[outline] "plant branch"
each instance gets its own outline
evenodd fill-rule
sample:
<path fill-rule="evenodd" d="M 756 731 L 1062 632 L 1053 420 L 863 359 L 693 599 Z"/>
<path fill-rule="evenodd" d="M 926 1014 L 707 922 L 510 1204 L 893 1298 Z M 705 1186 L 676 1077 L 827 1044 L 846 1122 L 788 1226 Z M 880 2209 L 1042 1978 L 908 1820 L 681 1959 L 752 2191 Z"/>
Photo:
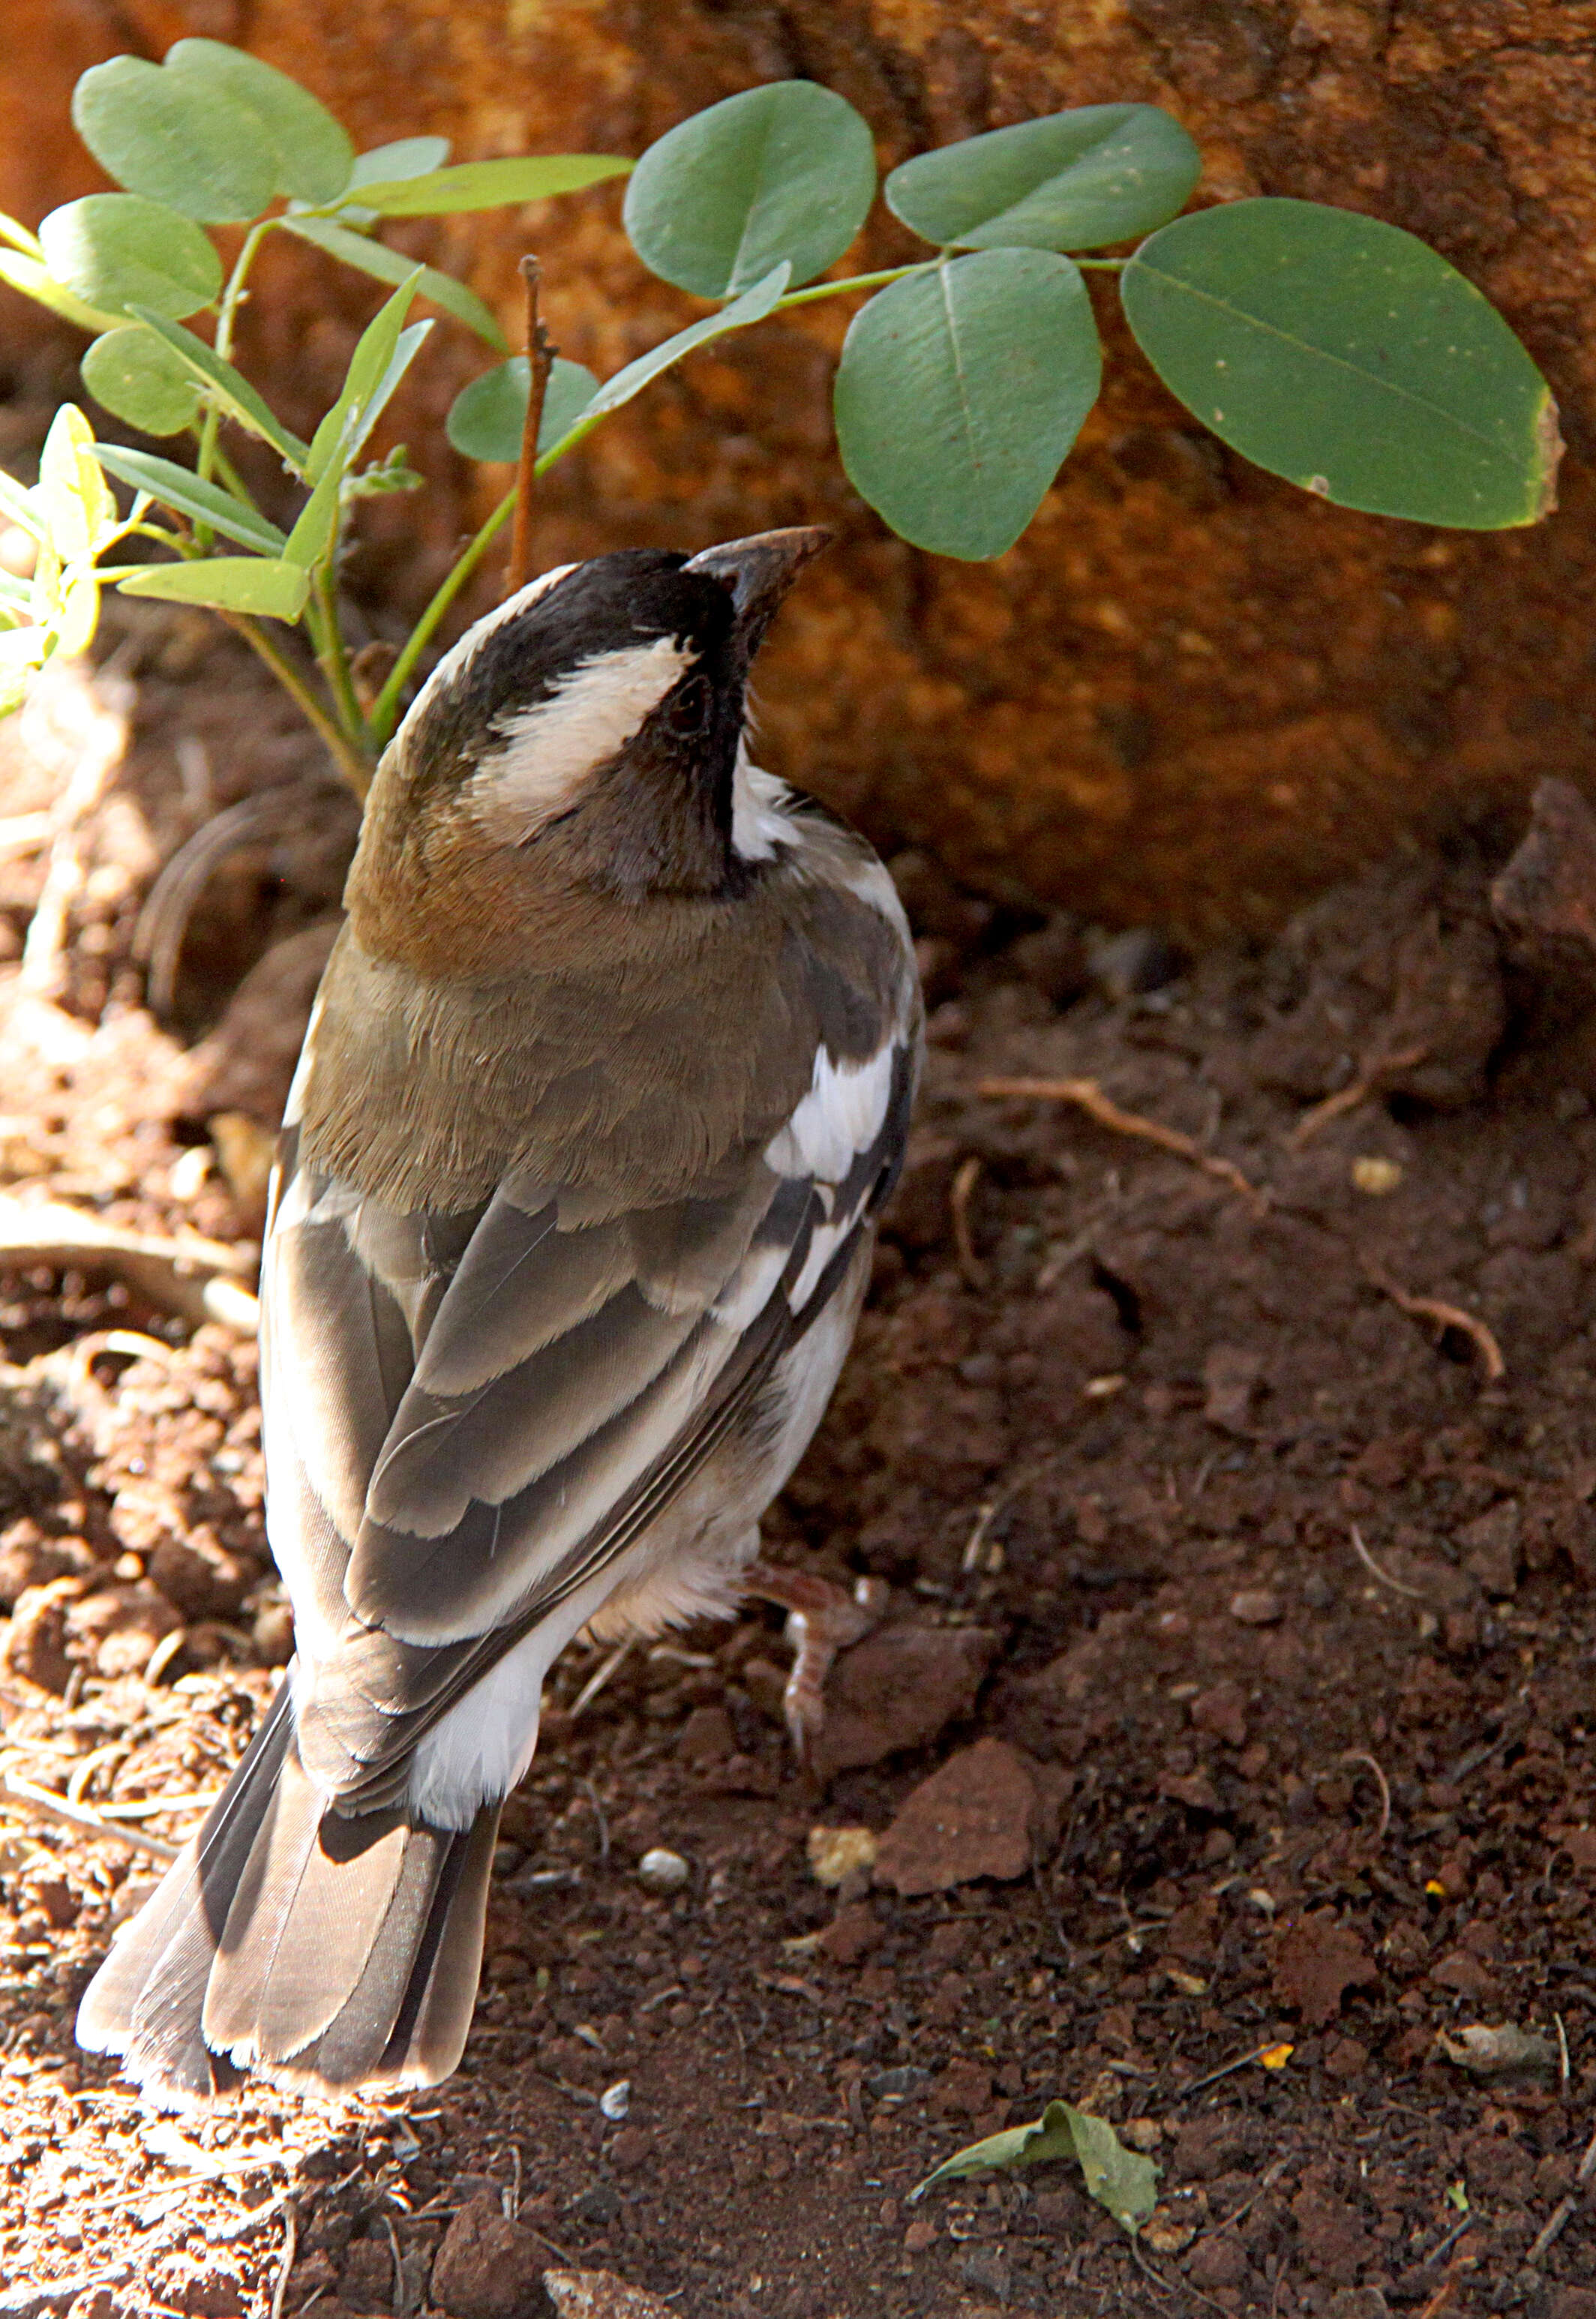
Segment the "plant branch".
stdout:
<path fill-rule="evenodd" d="M 540 269 L 537 257 L 527 253 L 518 263 L 525 293 L 527 354 L 529 369 L 529 391 L 522 434 L 517 479 L 512 539 L 504 591 L 508 597 L 525 586 L 531 576 L 532 549 L 532 510 L 539 437 L 548 381 L 556 350 L 538 315 Z"/>
<path fill-rule="evenodd" d="M 230 358 L 234 322 L 247 279 L 263 238 L 275 220 L 259 220 L 247 234 L 223 293 L 214 336 L 214 351 L 223 360 Z M 213 404 L 207 409 L 203 425 L 196 467 L 202 480 L 209 480 L 217 457 L 220 415 Z M 196 543 L 208 551 L 213 541 L 209 526 L 196 526 Z"/>
<path fill-rule="evenodd" d="M 315 569 L 311 586 L 320 612 L 320 643 L 317 656 L 328 683 L 341 728 L 353 746 L 362 750 L 365 736 L 365 719 L 355 690 L 338 610 L 336 581 L 330 554 Z"/>
<path fill-rule="evenodd" d="M 779 311 L 845 293 L 875 288 L 929 270 L 940 261 L 935 258 L 834 281 L 812 284 L 784 295 L 772 311 Z"/>
<path fill-rule="evenodd" d="M 254 618 L 222 610 L 218 615 L 255 650 L 292 698 L 327 747 L 357 796 L 364 799 L 370 781 L 371 766 L 329 716 L 282 650 Z"/>
<path fill-rule="evenodd" d="M 457 594 L 482 560 L 491 544 L 513 513 L 517 494 L 513 489 L 500 501 L 435 593 L 406 642 L 368 717 L 367 724 L 374 744 L 380 749 L 390 737 L 397 719 L 398 705 L 419 658 Z"/>

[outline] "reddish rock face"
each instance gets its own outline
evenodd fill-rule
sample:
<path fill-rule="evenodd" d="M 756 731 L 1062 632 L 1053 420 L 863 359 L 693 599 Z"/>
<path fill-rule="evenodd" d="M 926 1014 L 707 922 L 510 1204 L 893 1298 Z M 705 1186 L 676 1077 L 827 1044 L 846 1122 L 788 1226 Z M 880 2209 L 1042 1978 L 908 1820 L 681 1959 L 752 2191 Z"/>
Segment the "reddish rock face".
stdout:
<path fill-rule="evenodd" d="M 683 114 L 759 79 L 805 73 L 839 88 L 871 119 L 884 167 L 916 149 L 1072 104 L 1138 97 L 1168 105 L 1204 149 L 1203 199 L 1290 193 L 1371 212 L 1426 236 L 1501 306 L 1550 376 L 1572 444 L 1561 511 L 1543 531 L 1480 539 L 1340 512 L 1261 475 L 1216 446 L 1157 387 L 1104 300 L 1108 389 L 1027 538 L 993 566 L 935 562 L 887 537 L 845 487 L 832 447 L 826 383 L 847 315 L 829 305 L 697 357 L 549 483 L 539 547 L 545 562 L 639 540 L 687 547 L 774 522 L 829 521 L 841 545 L 804 582 L 762 668 L 766 754 L 888 838 L 923 840 L 993 894 L 1061 900 L 1105 917 L 1159 919 L 1186 936 L 1276 920 L 1293 899 L 1420 829 L 1513 811 L 1540 774 L 1582 775 L 1596 693 L 1588 645 L 1596 582 L 1591 485 L 1581 463 L 1596 355 L 1596 133 L 1578 27 L 1555 0 L 1519 0 L 1509 39 L 1495 10 L 1417 0 L 1395 19 L 1382 0 L 1130 0 L 1117 9 L 1052 11 L 1045 30 L 1024 0 L 796 0 L 777 14 L 674 0 L 618 6 L 581 0 L 347 0 L 331 19 L 320 0 L 13 0 L 0 69 L 0 204 L 31 219 L 93 181 L 66 119 L 71 80 L 95 56 L 197 32 L 240 41 L 314 86 L 365 144 L 421 131 L 450 134 L 459 156 L 582 147 L 636 151 Z M 565 352 L 606 373 L 699 309 L 645 277 L 625 246 L 614 186 L 503 219 L 405 228 L 406 245 L 456 266 L 513 318 L 516 255 L 531 242 L 545 258 L 548 319 Z M 440 447 L 441 413 L 476 359 L 455 331 L 430 353 L 392 430 L 440 481 L 428 494 L 373 508 L 352 582 L 374 599 L 415 601 L 491 489 Z M 365 309 L 361 293 L 289 252 L 264 274 L 245 350 L 302 428 L 327 393 Z M 890 263 L 907 245 L 879 212 L 857 251 L 861 265 Z M 0 320 L 14 344 L 24 323 L 14 301 Z"/>

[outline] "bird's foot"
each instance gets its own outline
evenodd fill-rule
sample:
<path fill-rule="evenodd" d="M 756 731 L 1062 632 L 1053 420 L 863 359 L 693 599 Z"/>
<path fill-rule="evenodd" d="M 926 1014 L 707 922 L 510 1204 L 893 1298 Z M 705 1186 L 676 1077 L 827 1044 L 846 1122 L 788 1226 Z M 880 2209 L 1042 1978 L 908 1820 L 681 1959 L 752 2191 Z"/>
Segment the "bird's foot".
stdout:
<path fill-rule="evenodd" d="M 851 1592 L 815 1574 L 758 1560 L 741 1575 L 745 1593 L 779 1604 L 788 1611 L 786 1638 L 796 1653 L 783 1700 L 785 1719 L 798 1760 L 806 1770 L 811 1767 L 815 1744 L 824 1722 L 824 1687 L 830 1667 L 840 1651 L 859 1641 L 875 1627 L 887 1609 L 889 1591 L 883 1580 L 859 1578 Z"/>

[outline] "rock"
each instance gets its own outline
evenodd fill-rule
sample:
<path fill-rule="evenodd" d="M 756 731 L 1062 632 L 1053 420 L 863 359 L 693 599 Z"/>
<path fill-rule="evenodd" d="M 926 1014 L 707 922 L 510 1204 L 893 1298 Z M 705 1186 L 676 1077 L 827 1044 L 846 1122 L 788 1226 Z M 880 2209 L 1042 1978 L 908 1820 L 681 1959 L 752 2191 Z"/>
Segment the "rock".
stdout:
<path fill-rule="evenodd" d="M 914 1791 L 880 1841 L 875 1868 L 876 1879 L 906 1896 L 949 1889 L 984 1877 L 1010 1881 L 1028 1872 L 1046 1816 L 1045 1784 L 1037 1778 L 1042 1768 L 1004 1741 L 986 1737 L 960 1752 Z"/>
<path fill-rule="evenodd" d="M 1354 2285 L 1357 2269 L 1374 2254 L 1375 2243 L 1357 2213 L 1342 2200 L 1313 2183 L 1305 2184 L 1291 2203 L 1291 2213 L 1297 2225 L 1299 2248 L 1309 2269 L 1336 2285 Z"/>
<path fill-rule="evenodd" d="M 454 2319 L 524 2319 L 536 2311 L 545 2257 L 541 2242 L 529 2232 L 507 2218 L 496 2196 L 484 2195 L 473 2198 L 452 2219 L 434 2261 L 430 2287 L 430 2298 Z"/>
<path fill-rule="evenodd" d="M 1465 1567 L 1489 1594 L 1501 1599 L 1516 1593 L 1519 1572 L 1521 1519 L 1519 1503 L 1510 1499 L 1470 1522 L 1458 1533 L 1457 1543 L 1463 1551 Z"/>
<path fill-rule="evenodd" d="M 1193 2250 L 1183 2266 L 1185 2274 L 1197 2288 L 1212 2291 L 1217 2288 L 1240 2287 L 1245 2284 L 1250 2273 L 1245 2249 L 1233 2232 L 1205 2237 Z"/>
<path fill-rule="evenodd" d="M 147 1578 L 100 1590 L 81 1597 L 68 1611 L 67 1627 L 69 1647 L 91 1657 L 96 1673 L 107 1678 L 142 1672 L 159 1641 L 185 1623 L 178 1611 Z"/>
<path fill-rule="evenodd" d="M 1011 2268 L 1006 2252 L 998 2245 L 978 2244 L 969 2248 L 960 2259 L 960 2270 L 964 2283 L 972 2289 L 1002 2304 L 1007 2303 L 1009 2296 Z"/>
<path fill-rule="evenodd" d="M 1231 1599 L 1229 1607 L 1231 1616 L 1241 1624 L 1251 1626 L 1265 1626 L 1276 1623 L 1283 1617 L 1285 1606 L 1282 1597 L 1270 1588 L 1240 1590 Z"/>
<path fill-rule="evenodd" d="M 868 1902 L 852 1903 L 839 1909 L 830 1924 L 816 1936 L 816 1946 L 834 1963 L 851 1965 L 880 1944 L 885 1936 L 884 1930 Z"/>
<path fill-rule="evenodd" d="M 1479 1959 L 1459 1949 L 1443 1957 L 1431 1970 L 1430 1978 L 1438 1986 L 1453 1991 L 1476 2003 L 1490 2003 L 1497 1994 L 1498 1981 Z"/>
<path fill-rule="evenodd" d="M 691 1872 L 690 1863 L 680 1854 L 666 1847 L 657 1846 L 647 1850 L 639 1861 L 636 1872 L 639 1881 L 647 1889 L 657 1893 L 666 1893 L 678 1890 L 688 1882 Z"/>
<path fill-rule="evenodd" d="M 834 1827 L 816 1825 L 808 1831 L 806 1850 L 811 1872 L 818 1882 L 833 1890 L 848 1882 L 851 1878 L 868 1872 L 875 1865 L 879 1843 L 874 1832 L 864 1827 Z"/>
<path fill-rule="evenodd" d="M 1204 1362 L 1204 1421 L 1218 1430 L 1244 1437 L 1251 1435 L 1250 1412 L 1253 1401 L 1261 1387 L 1263 1362 L 1261 1352 L 1250 1348 L 1217 1344 L 1211 1348 Z"/>
<path fill-rule="evenodd" d="M 698 1767 L 724 1763 L 736 1751 L 736 1738 L 730 1717 L 724 1707 L 705 1704 L 691 1710 L 680 1728 L 677 1740 L 678 1751 L 686 1762 Z"/>
<path fill-rule="evenodd" d="M 968 1714 L 999 1646 L 999 1635 L 991 1629 L 929 1627 L 903 1624 L 879 1629 L 838 1656 L 825 1686 L 825 1719 L 814 1749 L 813 1769 L 825 1781 L 843 1771 L 874 1764 L 895 1752 L 931 1744 L 949 1722 Z"/>
<path fill-rule="evenodd" d="M 11 1611 L 24 1592 L 59 1578 L 88 1576 L 96 1567 L 96 1557 L 82 1538 L 44 1536 L 32 1520 L 26 1519 L 11 1525 L 0 1540 L 0 1610 Z"/>
<path fill-rule="evenodd" d="M 1200 1692 L 1191 1701 L 1188 1711 L 1193 1727 L 1219 1737 L 1237 1749 L 1246 1745 L 1248 1728 L 1245 1714 L 1246 1695 L 1240 1684 L 1224 1681 Z"/>
<path fill-rule="evenodd" d="M 1377 1982 L 1379 1972 L 1354 1930 L 1327 1911 L 1320 1911 L 1279 1929 L 1275 1937 L 1272 1972 L 1275 1994 L 1285 2003 L 1299 2009 L 1305 2027 L 1321 2027 L 1338 2013 L 1346 1988 Z"/>
<path fill-rule="evenodd" d="M 58 1695 L 65 1692 L 73 1665 L 67 1650 L 67 1612 L 83 1590 L 83 1579 L 68 1576 L 27 1588 L 18 1599 L 0 1656 L 0 1673 L 18 1676 Z"/>
<path fill-rule="evenodd" d="M 147 1560 L 147 1573 L 155 1585 L 186 1619 L 228 1619 L 237 1611 L 259 1575 L 257 1564 L 225 1547 L 209 1525 L 199 1525 L 187 1529 L 183 1536 L 164 1538 L 153 1548 Z"/>
<path fill-rule="evenodd" d="M 608 2271 L 547 2271 L 543 2274 L 543 2285 L 559 2319 L 681 2319 L 676 2306 L 648 2292 L 625 2283 Z"/>

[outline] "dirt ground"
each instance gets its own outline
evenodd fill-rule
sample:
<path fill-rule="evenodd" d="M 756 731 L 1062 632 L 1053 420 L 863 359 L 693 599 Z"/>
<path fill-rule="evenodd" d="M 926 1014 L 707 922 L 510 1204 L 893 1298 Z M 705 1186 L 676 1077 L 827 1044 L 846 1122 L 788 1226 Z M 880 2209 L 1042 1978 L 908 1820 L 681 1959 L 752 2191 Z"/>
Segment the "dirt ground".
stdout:
<path fill-rule="evenodd" d="M 890 1583 L 888 1621 L 836 1671 L 827 1782 L 807 1788 L 785 1754 L 777 1614 L 685 1634 L 615 1666 L 578 1647 L 555 1678 L 560 1710 L 505 1823 L 477 2022 L 460 2074 L 430 2096 L 329 2109 L 260 2089 L 202 2118 L 156 2120 L 72 2040 L 72 2009 L 112 1931 L 185 1834 L 244 1744 L 291 1646 L 265 1549 L 253 1344 L 178 1280 L 86 1259 L 0 1276 L 0 2315 L 423 2312 L 503 2319 L 543 2310 L 543 2270 L 612 2274 L 640 2292 L 563 2288 L 562 2310 L 771 2319 L 1187 2313 L 1596 2319 L 1596 2205 L 1575 2178 L 1596 2122 L 1596 1783 L 1588 1741 L 1596 1613 L 1596 975 L 1576 941 L 1528 943 L 1491 909 L 1490 885 L 1519 831 L 1402 859 L 1310 908 L 1274 944 L 1180 962 L 1160 941 L 1005 917 L 900 855 L 933 1002 L 930 1079 L 856 1349 L 823 1431 L 767 1527 L 776 1556 Z M 49 1199 L 145 1233 L 246 1244 L 259 1224 L 258 1159 L 334 906 L 353 817 L 248 664 L 184 614 L 121 611 L 99 701 L 71 684 L 0 742 L 0 1226 Z M 951 2149 L 1059 2096 L 1105 2117 L 1162 2167 L 1159 2211 L 1136 2247 L 1060 2164 L 907 2197 Z M 65 817 L 60 785 L 94 718 L 124 714 L 128 751 Z M 161 865 L 225 810 L 239 846 L 146 913 Z M 668 1890 L 637 1872 L 657 1847 L 680 1859 Z M 982 1091 L 990 1079 L 1069 1083 L 1048 1096 Z"/>

